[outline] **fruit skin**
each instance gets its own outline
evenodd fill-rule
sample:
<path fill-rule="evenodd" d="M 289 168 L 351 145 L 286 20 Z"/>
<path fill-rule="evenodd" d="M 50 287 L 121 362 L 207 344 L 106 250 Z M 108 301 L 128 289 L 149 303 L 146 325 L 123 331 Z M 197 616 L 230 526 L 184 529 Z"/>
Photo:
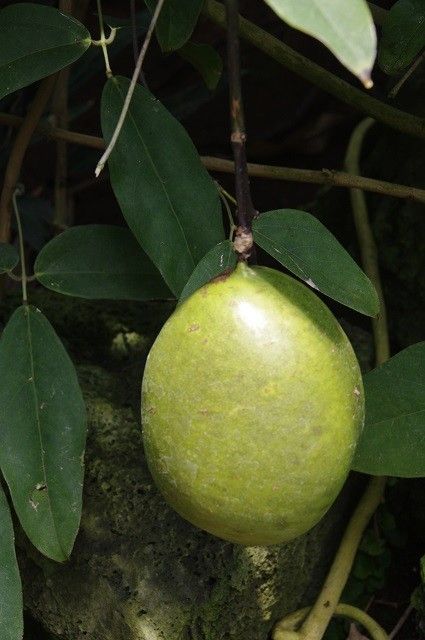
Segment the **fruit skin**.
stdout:
<path fill-rule="evenodd" d="M 263 267 L 250 268 L 241 262 L 232 274 L 214 280 L 197 291 L 174 312 L 161 331 L 149 354 L 142 384 L 142 408 L 143 438 L 149 468 L 157 485 L 170 505 L 181 515 L 195 525 L 221 538 L 246 545 L 267 545 L 288 541 L 304 533 L 319 521 L 337 496 L 347 476 L 364 418 L 364 397 L 360 370 L 350 343 L 333 315 L 315 294 L 303 284 L 275 270 Z"/>

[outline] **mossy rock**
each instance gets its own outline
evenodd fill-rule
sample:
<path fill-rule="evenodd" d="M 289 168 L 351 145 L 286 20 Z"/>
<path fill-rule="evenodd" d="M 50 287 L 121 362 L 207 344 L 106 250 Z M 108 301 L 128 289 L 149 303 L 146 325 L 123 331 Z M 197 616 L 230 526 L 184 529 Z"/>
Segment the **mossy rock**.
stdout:
<path fill-rule="evenodd" d="M 152 482 L 144 459 L 140 426 L 139 393 L 143 364 L 153 339 L 173 307 L 170 303 L 131 304 L 77 301 L 34 290 L 31 297 L 53 323 L 76 364 L 88 411 L 89 421 L 83 513 L 81 527 L 70 562 L 60 565 L 45 559 L 29 545 L 22 533 L 18 531 L 19 560 L 23 577 L 25 604 L 31 615 L 41 621 L 47 631 L 62 640 L 194 640 L 264 640 L 280 616 L 310 602 L 322 579 L 341 533 L 351 501 L 347 491 L 323 520 L 308 534 L 287 545 L 268 547 L 244 547 L 224 542 L 191 526 L 166 505 Z M 11 297 L 2 304 L 0 323 L 4 322 L 17 301 Z"/>

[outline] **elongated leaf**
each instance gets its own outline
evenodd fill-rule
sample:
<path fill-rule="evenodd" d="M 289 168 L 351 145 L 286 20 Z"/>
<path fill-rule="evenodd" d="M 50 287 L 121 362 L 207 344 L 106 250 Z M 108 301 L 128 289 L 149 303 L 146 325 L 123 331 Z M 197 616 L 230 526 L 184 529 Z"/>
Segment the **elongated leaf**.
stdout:
<path fill-rule="evenodd" d="M 371 282 L 333 235 L 314 217 L 306 212 L 288 209 L 267 212 L 259 216 L 254 222 L 253 229 L 255 242 L 293 273 L 317 290 L 349 307 L 369 316 L 376 316 L 379 310 L 378 296 Z"/>
<path fill-rule="evenodd" d="M 219 54 L 210 45 L 188 42 L 178 52 L 180 56 L 191 64 L 201 75 L 206 85 L 211 91 L 216 88 L 221 77 L 223 69 L 223 61 Z"/>
<path fill-rule="evenodd" d="M 220 204 L 217 189 L 201 163 L 194 147 L 185 130 L 146 89 L 137 85 L 125 123 L 109 163 L 112 186 L 127 222 L 141 246 L 159 270 L 173 293 L 178 297 L 196 265 L 206 252 L 223 239 L 224 235 Z M 126 78 L 113 78 L 106 83 L 102 98 L 102 126 L 106 140 L 110 139 L 121 110 L 129 84 Z"/>
<path fill-rule="evenodd" d="M 382 365 L 367 374 L 364 379 L 366 407 L 366 421 L 363 433 L 357 447 L 353 469 L 374 475 L 384 475 L 404 477 L 418 477 L 425 476 L 425 341 L 407 348 Z"/>
<path fill-rule="evenodd" d="M 55 560 L 62 561 L 68 559 L 79 526 L 82 497 L 83 463 L 86 429 L 86 413 L 75 370 L 63 346 L 47 319 L 34 307 L 23 306 L 17 309 L 4 329 L 0 343 L 0 466 L 9 488 L 15 509 L 23 528 L 34 545 L 45 555 Z"/>
<path fill-rule="evenodd" d="M 173 51 L 183 46 L 190 37 L 197 22 L 204 0 L 165 0 L 156 27 L 156 34 L 160 45 L 163 51 Z M 158 0 L 145 0 L 146 4 L 152 13 L 156 6 Z"/>
<path fill-rule="evenodd" d="M 236 266 L 237 258 L 231 241 L 225 240 L 211 249 L 197 265 L 184 288 L 180 297 L 180 303 L 187 298 L 196 290 L 214 278 L 229 270 L 231 270 Z"/>
<path fill-rule="evenodd" d="M 389 11 L 383 26 L 378 52 L 378 63 L 382 70 L 390 76 L 401 72 L 409 66 L 425 45 L 425 3 L 421 0 L 398 0 Z"/>
<path fill-rule="evenodd" d="M 74 19 L 60 12 L 54 8 L 32 3 L 21 3 L 5 7 L 0 12 L 0 99 L 6 95 L 18 89 L 28 85 L 67 66 L 80 57 L 91 43 L 90 35 L 86 28 Z"/>
<path fill-rule="evenodd" d="M 19 256 L 14 246 L 4 243 L 0 243 L 0 273 L 4 273 L 10 271 L 18 264 L 19 260 Z"/>
<path fill-rule="evenodd" d="M 365 0 L 331 0 L 265 0 L 268 5 L 289 25 L 314 37 L 327 46 L 338 59 L 368 87 L 370 84 L 370 76 L 376 54 L 376 32 L 370 11 Z"/>
<path fill-rule="evenodd" d="M 14 535 L 13 526 L 8 504 L 0 483 L 0 637 L 4 640 L 22 640 L 23 634 L 23 606 L 21 581 L 15 552 Z"/>
<path fill-rule="evenodd" d="M 89 225 L 70 228 L 49 242 L 38 255 L 34 269 L 37 280 L 46 287 L 63 294 L 92 299 L 114 299 L 143 300 L 167 298 L 171 295 L 160 274 L 141 248 L 130 231 L 121 227 L 105 225 Z"/>

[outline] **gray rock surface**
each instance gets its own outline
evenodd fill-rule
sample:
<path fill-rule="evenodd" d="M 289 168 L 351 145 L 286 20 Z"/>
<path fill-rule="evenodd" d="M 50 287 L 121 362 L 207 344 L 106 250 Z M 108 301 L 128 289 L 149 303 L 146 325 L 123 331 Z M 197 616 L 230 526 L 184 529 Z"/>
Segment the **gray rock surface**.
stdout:
<path fill-rule="evenodd" d="M 243 547 L 224 542 L 191 526 L 166 505 L 153 484 L 144 460 L 139 413 L 139 389 L 144 360 L 155 335 L 172 308 L 170 303 L 137 305 L 81 302 L 40 292 L 31 297 L 51 320 L 76 363 L 88 410 L 89 419 L 83 516 L 80 530 L 70 562 L 60 565 L 45 559 L 26 542 L 22 533 L 18 534 L 19 558 L 23 576 L 26 606 L 51 634 L 63 640 L 241 640 L 264 640 L 274 623 L 281 615 L 309 602 L 322 578 L 340 535 L 351 498 L 345 494 L 313 531 L 290 544 L 271 547 Z M 10 310 L 3 305 L 0 322 Z"/>

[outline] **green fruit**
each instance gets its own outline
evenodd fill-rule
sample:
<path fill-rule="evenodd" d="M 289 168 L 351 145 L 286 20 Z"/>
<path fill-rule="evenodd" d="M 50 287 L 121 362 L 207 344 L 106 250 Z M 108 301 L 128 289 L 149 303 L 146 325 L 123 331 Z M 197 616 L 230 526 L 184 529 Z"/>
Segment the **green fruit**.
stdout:
<path fill-rule="evenodd" d="M 196 292 L 176 310 L 164 326 L 149 354 L 142 386 L 142 414 L 144 443 L 148 464 L 155 481 L 167 501 L 185 518 L 199 527 L 227 540 L 248 545 L 274 544 L 290 540 L 309 530 L 324 514 L 337 496 L 348 473 L 364 417 L 364 402 L 361 374 L 350 343 L 333 315 L 312 291 L 294 279 L 272 269 L 261 267 L 250 268 L 241 262 L 231 275 L 217 278 Z"/>

